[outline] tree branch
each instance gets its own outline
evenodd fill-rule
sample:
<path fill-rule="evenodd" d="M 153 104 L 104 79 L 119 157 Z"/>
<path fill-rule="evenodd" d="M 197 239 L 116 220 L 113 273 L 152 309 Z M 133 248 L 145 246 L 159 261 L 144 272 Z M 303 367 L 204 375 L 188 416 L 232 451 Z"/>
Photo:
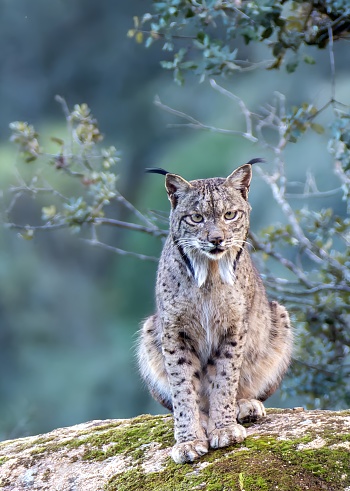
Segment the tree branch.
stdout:
<path fill-rule="evenodd" d="M 246 138 L 254 142 L 258 139 L 253 135 L 252 128 L 253 130 L 252 119 L 252 114 L 247 108 L 242 99 L 217 84 L 215 80 L 211 78 L 210 84 L 213 89 L 237 103 L 240 107 L 241 111 L 245 118 L 246 128 L 246 132 L 242 134 Z"/>
<path fill-rule="evenodd" d="M 118 192 L 117 191 L 115 200 L 120 203 L 127 209 L 133 213 L 133 214 L 147 225 L 154 229 L 158 230 L 158 228 L 146 217 L 133 205 L 123 196 Z"/>
<path fill-rule="evenodd" d="M 134 257 L 138 259 L 150 261 L 154 262 L 158 262 L 159 259 L 157 257 L 145 255 L 137 253 L 130 251 L 128 251 L 106 244 L 95 239 L 86 239 L 82 238 L 81 240 L 95 247 L 99 247 L 114 253 L 125 256 L 129 256 Z"/>
<path fill-rule="evenodd" d="M 129 222 L 126 222 L 114 219 L 106 218 L 98 218 L 100 217 L 92 219 L 94 224 L 105 224 L 122 228 L 141 232 L 157 237 L 166 237 L 168 234 L 168 232 L 157 227 L 153 225 L 152 227 L 147 227 Z"/>
<path fill-rule="evenodd" d="M 190 121 L 188 123 L 178 124 L 169 124 L 168 127 L 186 127 L 194 129 L 205 130 L 212 132 L 224 134 L 229 135 L 241 136 L 250 141 L 255 142 L 257 141 L 257 138 L 247 132 L 243 132 L 238 130 L 229 130 L 207 125 L 204 124 L 192 117 L 183 112 L 174 109 L 168 106 L 163 104 L 157 96 L 154 101 L 155 105 L 163 110 L 183 119 Z"/>
<path fill-rule="evenodd" d="M 294 274 L 307 288 L 311 288 L 312 285 L 307 278 L 304 272 L 299 268 L 292 262 L 287 259 L 277 252 L 272 249 L 271 245 L 264 244 L 260 242 L 257 236 L 250 230 L 249 236 L 255 249 L 259 250 L 265 253 L 276 260 L 281 264 L 287 269 L 294 273 Z"/>

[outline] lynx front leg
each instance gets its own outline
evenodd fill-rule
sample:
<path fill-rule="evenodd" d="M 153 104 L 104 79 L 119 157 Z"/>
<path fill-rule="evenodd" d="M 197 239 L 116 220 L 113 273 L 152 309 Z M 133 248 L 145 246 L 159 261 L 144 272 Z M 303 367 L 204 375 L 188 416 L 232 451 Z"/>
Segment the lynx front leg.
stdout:
<path fill-rule="evenodd" d="M 179 332 L 172 326 L 163 334 L 162 346 L 172 399 L 172 403 L 174 419 L 174 427 L 176 443 L 172 450 L 172 457 L 176 463 L 180 463 L 191 462 L 208 452 L 208 444 L 206 434 L 201 421 L 200 407 L 200 363 L 195 351 L 191 345 L 191 341 L 189 337 L 185 335 L 185 330 Z"/>
<path fill-rule="evenodd" d="M 237 420 L 242 423 L 246 423 L 253 422 L 257 421 L 257 420 L 266 416 L 266 411 L 264 406 L 262 402 L 256 399 L 240 399 L 237 401 L 236 416 Z"/>
<path fill-rule="evenodd" d="M 211 448 L 221 448 L 244 440 L 246 436 L 246 432 L 244 427 L 236 422 L 237 411 L 236 406 L 236 397 L 239 379 L 239 373 L 242 361 L 242 356 L 243 336 L 239 336 L 237 340 L 233 337 L 225 340 L 225 342 L 215 354 L 215 360 L 208 360 L 209 398 L 210 402 L 208 436 Z"/>

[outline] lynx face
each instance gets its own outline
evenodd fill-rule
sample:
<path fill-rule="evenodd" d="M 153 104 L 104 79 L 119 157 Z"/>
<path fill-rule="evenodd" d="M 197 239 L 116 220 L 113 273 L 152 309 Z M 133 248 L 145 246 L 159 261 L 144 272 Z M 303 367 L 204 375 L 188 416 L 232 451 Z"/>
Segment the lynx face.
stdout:
<path fill-rule="evenodd" d="M 182 255 L 188 258 L 188 268 L 195 278 L 199 287 L 203 284 L 207 278 L 210 260 L 218 261 L 221 277 L 224 282 L 232 284 L 234 280 L 234 261 L 244 245 L 248 234 L 250 206 L 247 200 L 247 192 L 251 178 L 251 166 L 247 165 L 239 168 L 226 179 L 218 178 L 192 181 L 188 182 L 179 176 L 172 174 L 167 174 L 166 185 L 167 191 L 172 205 L 171 220 L 171 234 Z"/>

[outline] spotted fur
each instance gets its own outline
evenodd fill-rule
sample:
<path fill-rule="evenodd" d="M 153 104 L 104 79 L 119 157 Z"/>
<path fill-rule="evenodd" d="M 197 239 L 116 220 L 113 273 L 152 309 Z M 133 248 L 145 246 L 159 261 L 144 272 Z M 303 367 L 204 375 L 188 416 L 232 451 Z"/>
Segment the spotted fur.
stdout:
<path fill-rule="evenodd" d="M 138 353 L 140 371 L 154 398 L 174 413 L 176 443 L 171 454 L 176 463 L 192 462 L 208 451 L 209 446 L 216 449 L 245 439 L 245 428 L 239 423 L 255 420 L 266 415 L 262 402 L 276 390 L 290 362 L 292 346 L 292 331 L 287 310 L 276 302 L 269 302 L 259 275 L 253 265 L 247 249 L 250 207 L 247 200 L 251 177 L 251 165 L 247 164 L 240 167 L 228 177 L 188 181 L 175 174 L 166 174 L 166 187 L 171 206 L 170 231 L 159 262 L 156 289 L 157 312 L 145 321 L 140 334 Z"/>

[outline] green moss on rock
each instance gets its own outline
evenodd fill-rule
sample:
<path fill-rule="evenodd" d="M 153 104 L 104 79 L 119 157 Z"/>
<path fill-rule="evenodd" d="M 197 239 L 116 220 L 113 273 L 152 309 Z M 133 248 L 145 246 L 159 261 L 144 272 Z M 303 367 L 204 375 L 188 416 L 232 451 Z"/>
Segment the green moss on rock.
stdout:
<path fill-rule="evenodd" d="M 46 439 L 43 437 L 39 438 L 30 444 L 24 444 L 21 450 L 35 446 L 30 452 L 31 458 L 39 458 L 45 454 L 58 452 L 64 449 L 76 449 L 83 447 L 84 451 L 82 456 L 83 460 L 94 461 L 101 461 L 119 454 L 129 455 L 134 459 L 140 459 L 144 454 L 146 445 L 152 442 L 158 442 L 162 448 L 173 445 L 173 428 L 170 416 L 157 416 L 143 415 L 138 417 L 128 420 L 127 424 L 117 421 L 111 424 L 94 427 L 88 431 L 81 432 L 74 438 L 68 439 L 58 443 L 53 441 L 52 437 Z"/>
<path fill-rule="evenodd" d="M 312 435 L 292 441 L 283 441 L 270 437 L 251 437 L 241 444 L 225 450 L 213 451 L 201 459 L 200 463 L 181 465 L 176 465 L 169 459 L 165 468 L 158 472 L 144 473 L 141 465 L 137 465 L 136 469 L 114 476 L 105 487 L 106 491 L 137 491 L 144 489 L 155 491 L 184 491 L 193 490 L 216 491 L 268 491 L 275 489 L 282 491 L 300 491 L 304 490 L 317 491 L 325 490 L 330 491 L 338 491 L 350 485 L 349 458 L 349 452 L 345 450 L 324 448 L 309 450 L 298 450 L 298 444 L 312 442 Z"/>
<path fill-rule="evenodd" d="M 94 480 L 97 489 L 108 491 L 190 491 L 194 490 L 205 491 L 310 491 L 343 491 L 350 486 L 350 434 L 346 433 L 350 422 L 349 415 L 343 412 L 308 411 L 299 413 L 291 410 L 269 411 L 267 418 L 259 423 L 248 428 L 248 436 L 245 441 L 229 448 L 213 450 L 193 464 L 177 465 L 170 458 L 170 449 L 174 442 L 173 433 L 173 424 L 171 416 L 142 416 L 129 420 L 95 422 L 55 431 L 47 435 L 4 443 L 0 448 L 0 476 L 0 488 L 8 486 L 14 482 L 14 474 L 18 471 L 16 479 L 20 481 L 27 470 L 32 469 L 37 489 L 55 489 L 57 476 L 61 476 L 60 465 L 64 463 L 71 474 L 64 477 L 67 488 L 69 479 L 74 479 L 77 491 L 85 491 L 85 479 Z"/>
<path fill-rule="evenodd" d="M 103 460 L 118 454 L 123 453 L 131 456 L 136 460 L 140 459 L 144 454 L 144 449 L 149 443 L 154 442 L 159 443 L 163 449 L 173 444 L 173 429 L 168 417 L 164 418 L 156 418 L 149 416 L 141 416 L 132 420 L 132 425 L 127 428 L 120 428 L 112 429 L 99 435 L 94 435 L 80 441 L 80 444 L 88 445 L 82 458 L 86 460 Z"/>

